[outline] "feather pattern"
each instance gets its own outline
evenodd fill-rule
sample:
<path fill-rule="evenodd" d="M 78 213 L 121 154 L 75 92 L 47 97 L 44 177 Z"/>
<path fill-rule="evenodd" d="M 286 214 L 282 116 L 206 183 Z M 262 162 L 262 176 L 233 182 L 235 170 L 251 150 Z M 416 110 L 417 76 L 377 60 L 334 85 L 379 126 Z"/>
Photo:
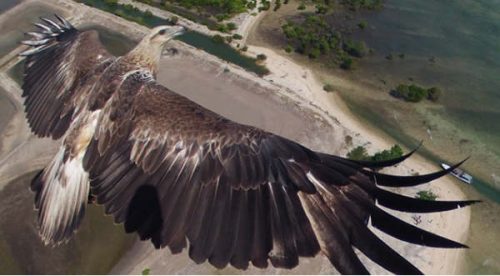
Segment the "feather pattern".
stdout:
<path fill-rule="evenodd" d="M 356 162 L 309 150 L 292 141 L 255 128 L 234 123 L 153 82 L 144 80 L 137 71 L 123 80 L 103 108 L 93 143 L 100 145 L 96 153 L 86 158 L 85 167 L 94 177 L 91 184 L 102 204 L 116 206 L 115 209 L 125 209 L 133 203 L 132 195 L 121 195 L 137 189 L 143 183 L 151 183 L 158 195 L 162 219 L 158 237 L 160 246 L 167 246 L 176 253 L 186 246 L 185 237 L 189 242 L 189 256 L 197 263 L 208 261 L 219 269 L 229 264 L 245 269 L 251 261 L 256 267 L 266 267 L 269 260 L 273 266 L 291 268 L 298 264 L 300 256 L 315 256 L 319 251 L 328 256 L 336 268 L 345 273 L 367 273 L 366 269 L 354 253 L 352 236 L 361 233 L 353 231 L 357 227 L 365 227 L 371 215 L 375 226 L 406 241 L 433 246 L 453 247 L 455 243 L 419 229 L 406 226 L 404 222 L 384 214 L 375 206 L 375 201 L 394 209 L 415 212 L 428 212 L 448 210 L 474 203 L 470 201 L 436 202 L 430 203 L 386 192 L 375 185 L 373 173 Z M 124 177 L 117 181 L 111 180 L 106 169 L 120 175 L 114 168 L 121 169 L 110 156 L 116 153 L 115 148 L 124 143 L 120 139 L 128 141 L 120 159 L 138 168 L 148 180 L 137 182 Z M 416 272 L 415 267 L 383 261 L 369 251 L 367 255 L 392 271 Z M 357 241 L 363 249 L 365 244 L 375 245 L 382 252 L 398 257 L 382 243 L 373 238 L 364 242 L 359 236 Z M 394 177 L 402 185 L 413 184 L 423 179 L 435 179 L 436 173 L 427 177 Z M 384 226 L 386 221 L 410 231 L 413 235 L 398 235 Z M 411 237 L 424 235 L 424 242 Z M 126 102 L 128 109 L 116 110 Z M 114 140 L 109 137 L 123 137 Z M 131 170 L 127 165 L 124 170 Z"/>
<path fill-rule="evenodd" d="M 44 241 L 54 243 L 66 240 L 77 228 L 83 214 L 89 188 L 99 204 L 103 204 L 106 213 L 112 215 L 116 223 L 123 223 L 126 232 L 137 232 L 141 240 L 150 240 L 156 248 L 168 247 L 175 254 L 188 247 L 189 255 L 197 264 L 207 261 L 219 269 L 229 264 L 244 270 L 251 264 L 264 269 L 270 263 L 275 267 L 292 268 L 297 266 L 301 257 L 311 257 L 322 252 L 340 273 L 364 274 L 369 272 L 352 249 L 354 245 L 375 262 L 394 273 L 421 273 L 416 268 L 374 235 L 367 227 L 370 216 L 373 226 L 401 240 L 423 245 L 441 247 L 465 247 L 460 244 L 408 224 L 380 209 L 376 203 L 392 209 L 410 212 L 430 212 L 450 210 L 472 204 L 477 201 L 427 202 L 403 196 L 381 189 L 376 185 L 402 187 L 416 185 L 439 178 L 451 170 L 446 170 L 424 176 L 396 176 L 378 173 L 370 169 L 393 165 L 407 159 L 415 150 L 397 159 L 381 162 L 361 162 L 313 151 L 293 141 L 251 126 L 235 123 L 158 84 L 154 79 L 156 66 L 141 49 L 147 49 L 148 38 L 126 56 L 114 58 L 99 45 L 96 32 L 79 32 L 66 20 L 56 15 L 58 22 L 48 19 L 35 25 L 42 31 L 27 33 L 32 37 L 22 43 L 32 47 L 21 54 L 27 56 L 23 93 L 28 121 L 33 131 L 39 136 L 64 137 L 60 151 L 50 166 L 33 181 L 32 189 L 36 191 L 35 204 L 39 210 L 41 230 Z"/>

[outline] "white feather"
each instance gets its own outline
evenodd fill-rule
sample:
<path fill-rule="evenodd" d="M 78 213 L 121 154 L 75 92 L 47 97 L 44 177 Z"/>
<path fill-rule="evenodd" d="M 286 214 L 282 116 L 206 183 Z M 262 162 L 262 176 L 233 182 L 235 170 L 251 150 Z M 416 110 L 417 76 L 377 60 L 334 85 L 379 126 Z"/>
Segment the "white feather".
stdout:
<path fill-rule="evenodd" d="M 40 212 L 39 216 L 40 234 L 45 244 L 50 243 L 54 241 L 58 242 L 63 241 L 70 236 L 56 237 L 57 232 L 60 231 L 72 233 L 79 224 L 74 222 L 75 220 L 85 206 L 88 198 L 89 188 L 89 182 L 88 173 L 83 170 L 82 161 L 84 152 L 73 158 L 69 158 L 64 162 L 64 147 L 61 147 L 59 151 L 51 163 L 47 168 L 43 176 L 44 187 L 42 188 Z"/>

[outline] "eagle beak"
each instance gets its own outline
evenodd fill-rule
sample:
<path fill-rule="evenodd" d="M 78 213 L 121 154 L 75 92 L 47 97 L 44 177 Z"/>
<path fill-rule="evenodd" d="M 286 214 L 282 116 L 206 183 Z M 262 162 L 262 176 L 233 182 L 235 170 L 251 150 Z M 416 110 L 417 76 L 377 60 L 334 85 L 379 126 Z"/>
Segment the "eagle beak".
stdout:
<path fill-rule="evenodd" d="M 186 32 L 186 28 L 182 26 L 175 26 L 173 27 L 174 29 L 174 33 L 173 31 L 172 37 L 180 36 L 181 35 L 185 33 Z"/>

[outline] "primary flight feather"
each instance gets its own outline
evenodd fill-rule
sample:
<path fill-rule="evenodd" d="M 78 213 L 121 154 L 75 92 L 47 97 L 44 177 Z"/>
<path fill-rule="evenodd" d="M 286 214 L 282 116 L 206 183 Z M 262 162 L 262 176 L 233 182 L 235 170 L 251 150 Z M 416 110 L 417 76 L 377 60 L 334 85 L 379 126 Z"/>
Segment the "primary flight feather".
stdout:
<path fill-rule="evenodd" d="M 388 246 L 367 228 L 369 217 L 373 226 L 401 240 L 427 246 L 457 248 L 466 246 L 408 224 L 382 210 L 377 204 L 399 211 L 424 212 L 446 211 L 471 204 L 476 201 L 424 201 L 396 194 L 383 189 L 378 186 L 403 187 L 417 185 L 439 178 L 455 168 L 420 176 L 394 176 L 374 172 L 371 168 L 390 166 L 402 161 L 413 153 L 397 159 L 383 162 L 361 162 L 313 151 L 293 141 L 251 126 L 235 123 L 158 84 L 155 80 L 159 60 L 164 44 L 184 30 L 178 26 L 162 26 L 154 28 L 132 51 L 121 57 L 111 56 L 101 44 L 96 31 L 79 31 L 66 20 L 57 16 L 55 20 L 45 19 L 36 25 L 40 31 L 27 33 L 32 39 L 21 42 L 31 47 L 22 53 L 26 58 L 23 92 L 27 120 L 33 132 L 40 137 L 62 138 L 61 147 L 52 161 L 32 182 L 41 237 L 46 244 L 56 244 L 69 239 L 78 227 L 84 215 L 89 191 L 117 223 L 123 223 L 127 232 L 137 232 L 142 240 L 150 239 L 156 248 L 168 247 L 176 254 L 189 246 L 189 256 L 197 263 L 208 261 L 219 269 L 229 264 L 244 270 L 251 263 L 258 267 L 266 267 L 269 261 L 276 267 L 292 268 L 298 265 L 299 257 L 312 257 L 320 252 L 326 255 L 339 272 L 352 274 L 369 273 L 353 251 L 354 246 L 375 262 L 393 273 L 402 274 L 421 273 L 417 268 Z"/>

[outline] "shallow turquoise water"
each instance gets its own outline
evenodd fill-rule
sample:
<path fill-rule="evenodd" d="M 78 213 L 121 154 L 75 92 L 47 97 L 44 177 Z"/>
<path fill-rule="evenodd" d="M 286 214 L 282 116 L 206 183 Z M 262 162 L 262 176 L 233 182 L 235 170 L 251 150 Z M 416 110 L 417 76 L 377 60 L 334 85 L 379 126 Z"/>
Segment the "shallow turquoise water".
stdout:
<path fill-rule="evenodd" d="M 443 108 L 427 109 L 422 117 L 428 125 L 437 124 L 436 136 L 438 140 L 448 139 L 450 135 L 461 136 L 461 140 L 469 143 L 470 147 L 462 152 L 463 155 L 488 155 L 487 159 L 480 159 L 475 163 L 485 162 L 484 166 L 469 167 L 473 170 L 481 170 L 481 176 L 488 185 L 500 191 L 500 183 L 495 183 L 494 176 L 500 176 L 500 1 L 479 0 L 475 1 L 429 1 L 409 0 L 403 1 L 387 0 L 383 10 L 363 15 L 369 26 L 367 30 L 355 32 L 354 36 L 365 41 L 374 51 L 373 55 L 361 61 L 357 75 L 386 81 L 388 90 L 400 83 L 415 83 L 426 87 L 437 86 L 445 90 L 439 103 Z M 385 57 L 391 53 L 394 58 L 389 61 Z M 437 118 L 449 125 L 445 128 L 442 122 L 437 123 Z M 397 57 L 403 52 L 404 58 Z"/>
<path fill-rule="evenodd" d="M 437 86 L 443 89 L 444 93 L 438 104 L 421 103 L 413 104 L 390 100 L 386 97 L 372 96 L 367 98 L 356 95 L 343 95 L 351 109 L 362 118 L 376 125 L 401 142 L 410 147 L 416 144 L 418 140 L 424 139 L 424 148 L 420 152 L 432 161 L 438 163 L 444 161 L 452 163 L 471 155 L 471 159 L 463 167 L 476 178 L 472 186 L 459 184 L 468 198 L 479 198 L 485 201 L 472 207 L 470 234 L 467 243 L 470 247 L 466 254 L 463 274 L 500 274 L 500 166 L 500 1 L 481 0 L 471 1 L 456 1 L 386 0 L 384 10 L 362 14 L 369 27 L 363 31 L 356 31 L 352 36 L 365 42 L 375 51 L 372 55 L 361 60 L 358 69 L 353 72 L 353 79 L 375 84 L 388 92 L 399 83 L 415 83 L 425 87 Z M 385 58 L 390 54 L 394 57 L 391 61 Z"/>

